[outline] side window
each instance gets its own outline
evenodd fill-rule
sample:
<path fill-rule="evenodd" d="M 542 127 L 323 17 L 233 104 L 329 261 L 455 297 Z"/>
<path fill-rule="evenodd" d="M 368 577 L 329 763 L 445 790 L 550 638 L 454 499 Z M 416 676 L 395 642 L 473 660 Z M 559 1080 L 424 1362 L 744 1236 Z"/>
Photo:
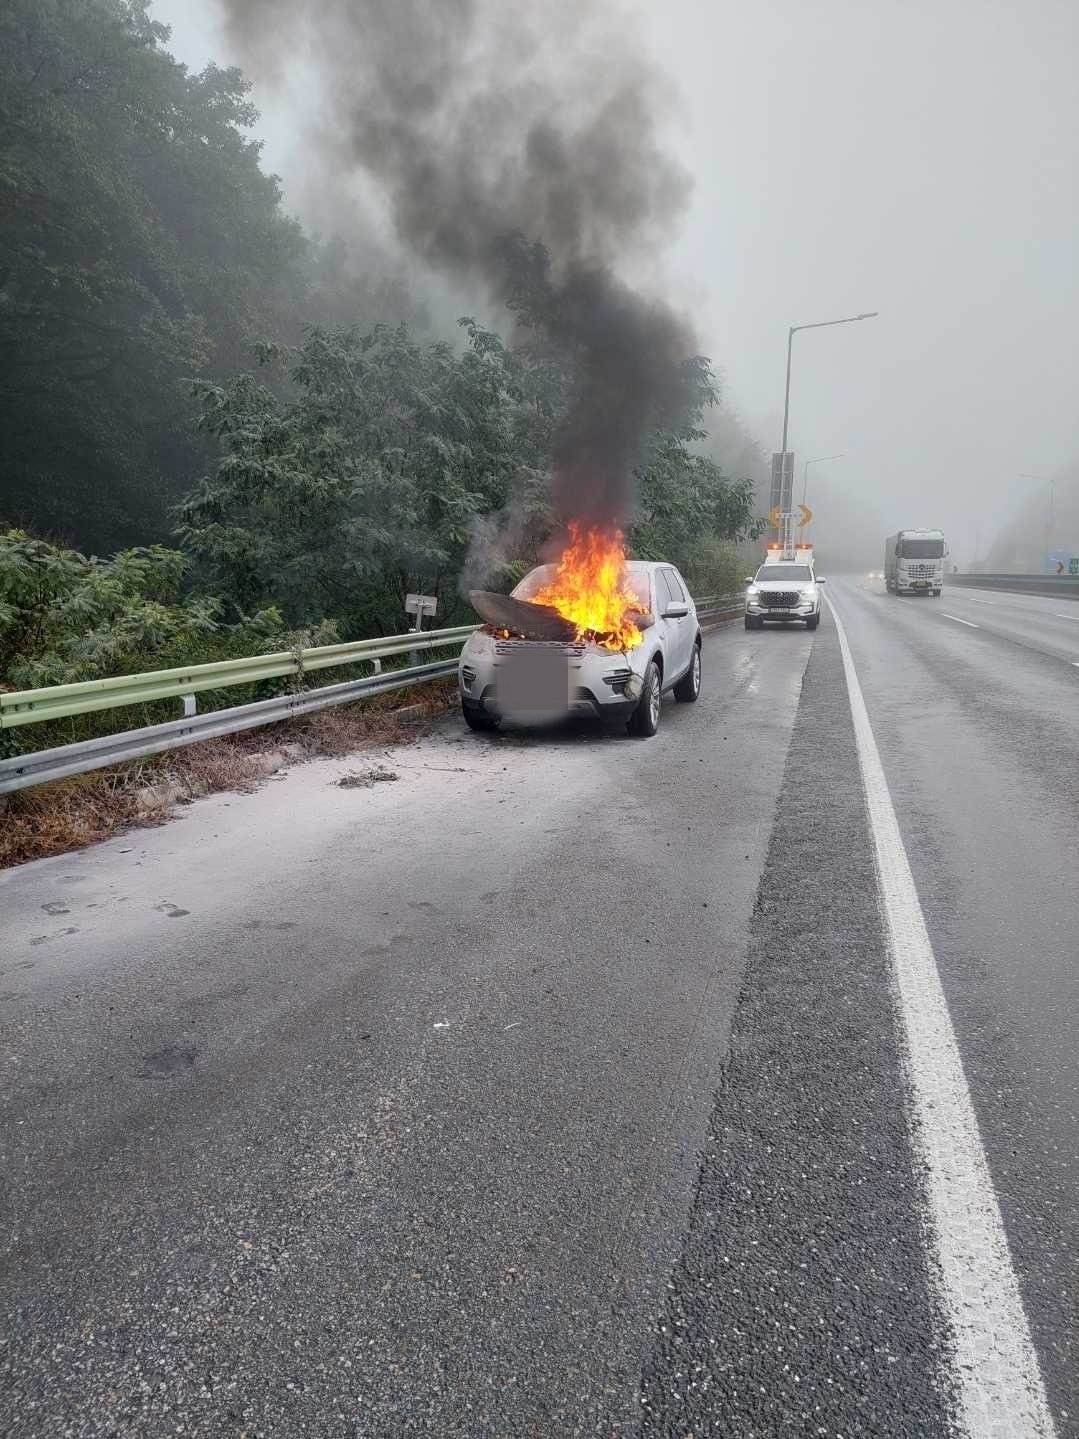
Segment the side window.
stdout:
<path fill-rule="evenodd" d="M 677 601 L 669 580 L 669 571 L 664 569 L 657 572 L 657 577 L 661 612 L 665 612 L 669 604 Z"/>
<path fill-rule="evenodd" d="M 668 569 L 663 572 L 667 580 L 672 597 L 676 602 L 683 603 L 687 603 L 687 596 L 676 571 L 672 569 Z"/>

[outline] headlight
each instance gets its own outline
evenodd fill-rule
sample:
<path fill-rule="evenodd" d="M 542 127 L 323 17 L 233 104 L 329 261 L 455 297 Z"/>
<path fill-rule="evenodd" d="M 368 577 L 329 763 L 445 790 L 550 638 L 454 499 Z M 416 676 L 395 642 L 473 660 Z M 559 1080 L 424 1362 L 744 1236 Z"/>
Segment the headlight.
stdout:
<path fill-rule="evenodd" d="M 747 599 L 751 600 L 755 600 L 759 598 L 760 592 L 756 587 L 749 587 L 746 592 Z"/>

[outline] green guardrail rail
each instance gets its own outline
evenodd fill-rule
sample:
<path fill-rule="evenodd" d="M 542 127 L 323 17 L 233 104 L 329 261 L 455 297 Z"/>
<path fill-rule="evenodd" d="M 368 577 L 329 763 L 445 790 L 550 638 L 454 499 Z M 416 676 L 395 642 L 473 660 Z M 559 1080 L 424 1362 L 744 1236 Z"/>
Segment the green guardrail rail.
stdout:
<path fill-rule="evenodd" d="M 254 683 L 271 678 L 301 676 L 312 671 L 368 662 L 381 666 L 381 660 L 415 652 L 462 644 L 478 626 L 466 625 L 452 628 L 418 632 L 202 664 L 0 694 L 0 730 L 114 708 L 173 698 L 181 701 L 200 692 Z"/>

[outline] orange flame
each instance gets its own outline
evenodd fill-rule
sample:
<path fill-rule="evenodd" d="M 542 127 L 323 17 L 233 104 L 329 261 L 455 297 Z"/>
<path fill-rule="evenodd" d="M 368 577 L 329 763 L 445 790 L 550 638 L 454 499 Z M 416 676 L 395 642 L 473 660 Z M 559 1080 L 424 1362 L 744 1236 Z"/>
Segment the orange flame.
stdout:
<path fill-rule="evenodd" d="M 646 607 L 631 589 L 627 577 L 622 533 L 617 530 L 581 529 L 575 521 L 569 524 L 569 542 L 558 561 L 554 579 L 531 597 L 533 603 L 550 606 L 576 627 L 576 642 L 587 641 L 616 652 L 634 648 L 642 643 L 642 633 L 631 617 L 632 613 L 644 614 Z"/>

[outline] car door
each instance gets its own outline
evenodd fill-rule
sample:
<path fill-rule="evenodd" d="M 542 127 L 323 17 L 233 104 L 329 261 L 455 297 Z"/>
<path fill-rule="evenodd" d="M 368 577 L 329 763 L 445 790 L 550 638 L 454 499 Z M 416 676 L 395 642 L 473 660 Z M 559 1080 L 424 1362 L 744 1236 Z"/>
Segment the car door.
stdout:
<path fill-rule="evenodd" d="M 665 684 L 672 684 L 685 673 L 691 658 L 691 648 L 694 636 L 692 618 L 689 612 L 689 600 L 676 571 L 669 567 L 663 567 L 658 571 L 657 578 L 661 611 L 663 618 L 666 653 Z"/>

